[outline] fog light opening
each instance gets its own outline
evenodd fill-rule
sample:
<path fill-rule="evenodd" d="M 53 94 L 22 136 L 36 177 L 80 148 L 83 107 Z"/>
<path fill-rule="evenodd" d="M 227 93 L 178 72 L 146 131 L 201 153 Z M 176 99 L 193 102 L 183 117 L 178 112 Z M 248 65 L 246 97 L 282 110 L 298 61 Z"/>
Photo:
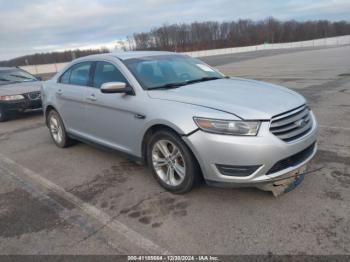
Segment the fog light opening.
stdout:
<path fill-rule="evenodd" d="M 238 166 L 224 165 L 216 164 L 217 169 L 218 169 L 221 174 L 227 176 L 242 177 L 246 177 L 252 175 L 260 166 L 261 165 L 247 166 Z"/>

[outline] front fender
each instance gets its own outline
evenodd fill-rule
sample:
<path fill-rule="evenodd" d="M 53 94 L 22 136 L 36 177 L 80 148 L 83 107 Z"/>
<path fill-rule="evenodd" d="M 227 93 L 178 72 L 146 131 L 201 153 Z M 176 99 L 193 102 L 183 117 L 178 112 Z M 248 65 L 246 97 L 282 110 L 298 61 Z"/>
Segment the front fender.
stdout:
<path fill-rule="evenodd" d="M 138 156 L 142 156 L 142 144 L 144 140 L 146 134 L 148 130 L 157 125 L 162 125 L 167 127 L 173 130 L 180 135 L 183 136 L 190 134 L 198 129 L 198 126 L 194 123 L 193 117 L 199 117 L 219 119 L 224 119 L 237 120 L 237 117 L 231 114 L 217 110 L 201 106 L 171 101 L 166 101 L 154 99 L 153 104 L 152 110 L 149 111 L 145 120 L 146 121 L 142 128 L 139 132 L 136 151 Z M 154 110 L 154 108 L 161 108 L 164 110 Z"/>

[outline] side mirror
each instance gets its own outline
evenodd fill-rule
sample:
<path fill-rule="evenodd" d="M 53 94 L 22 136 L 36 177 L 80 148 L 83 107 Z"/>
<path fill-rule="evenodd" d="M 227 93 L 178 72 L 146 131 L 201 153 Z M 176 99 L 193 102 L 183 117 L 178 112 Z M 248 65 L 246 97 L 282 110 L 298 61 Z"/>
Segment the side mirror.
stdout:
<path fill-rule="evenodd" d="M 41 76 L 36 76 L 36 78 L 38 81 L 42 81 L 43 80 Z"/>
<path fill-rule="evenodd" d="M 109 82 L 102 84 L 101 88 L 101 92 L 104 93 L 118 93 L 133 94 L 133 93 L 130 87 L 128 87 L 126 83 L 122 82 Z"/>

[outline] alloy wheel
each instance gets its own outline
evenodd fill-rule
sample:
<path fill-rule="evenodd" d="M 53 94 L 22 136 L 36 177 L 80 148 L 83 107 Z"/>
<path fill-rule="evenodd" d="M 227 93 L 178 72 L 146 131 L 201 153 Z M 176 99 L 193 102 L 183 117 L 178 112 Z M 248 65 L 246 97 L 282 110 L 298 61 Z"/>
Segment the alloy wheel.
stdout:
<path fill-rule="evenodd" d="M 177 186 L 181 184 L 184 180 L 186 175 L 186 167 L 185 163 L 184 158 L 179 148 L 173 143 L 168 140 L 158 140 L 154 145 L 152 151 L 152 161 L 154 169 L 157 175 L 162 181 L 168 185 L 173 186 Z"/>
<path fill-rule="evenodd" d="M 52 115 L 50 118 L 49 124 L 50 130 L 51 133 L 53 138 L 56 142 L 56 143 L 61 144 L 63 140 L 63 132 L 62 127 L 59 120 L 55 117 L 57 116 Z"/>

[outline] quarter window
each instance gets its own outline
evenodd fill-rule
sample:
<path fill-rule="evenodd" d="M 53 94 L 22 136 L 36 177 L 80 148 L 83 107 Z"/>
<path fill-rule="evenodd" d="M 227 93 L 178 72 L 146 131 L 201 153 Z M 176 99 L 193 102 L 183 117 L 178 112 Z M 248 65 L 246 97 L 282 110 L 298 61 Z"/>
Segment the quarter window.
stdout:
<path fill-rule="evenodd" d="M 96 67 L 94 76 L 93 85 L 96 88 L 100 88 L 104 83 L 111 82 L 122 82 L 127 83 L 127 81 L 120 71 L 112 64 L 107 62 L 103 62 L 101 61 L 96 63 Z"/>

